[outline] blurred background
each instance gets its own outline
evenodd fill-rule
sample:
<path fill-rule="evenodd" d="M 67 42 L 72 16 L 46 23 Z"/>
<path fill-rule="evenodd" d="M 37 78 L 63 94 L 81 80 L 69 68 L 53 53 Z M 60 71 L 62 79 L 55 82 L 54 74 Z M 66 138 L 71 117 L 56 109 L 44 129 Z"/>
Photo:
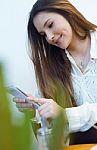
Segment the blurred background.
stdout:
<path fill-rule="evenodd" d="M 27 93 L 32 93 L 34 96 L 38 88 L 37 87 L 35 77 L 34 70 L 33 66 L 28 55 L 28 50 L 27 31 L 27 24 L 29 13 L 33 4 L 36 0 L 0 0 L 0 62 L 3 62 L 5 67 L 4 68 L 7 85 L 13 85 L 18 87 Z M 76 6 L 76 7 L 87 19 L 96 24 L 97 24 L 97 1 L 93 0 L 70 0 L 71 3 Z"/>

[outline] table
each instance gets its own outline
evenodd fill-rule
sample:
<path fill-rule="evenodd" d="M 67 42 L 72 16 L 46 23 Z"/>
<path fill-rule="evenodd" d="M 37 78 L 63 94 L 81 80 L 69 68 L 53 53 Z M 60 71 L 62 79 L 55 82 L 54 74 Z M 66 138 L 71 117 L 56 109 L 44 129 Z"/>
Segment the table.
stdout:
<path fill-rule="evenodd" d="M 65 147 L 65 149 L 63 150 L 89 150 L 93 147 L 97 145 L 97 144 L 80 144 L 78 145 L 73 145 Z"/>

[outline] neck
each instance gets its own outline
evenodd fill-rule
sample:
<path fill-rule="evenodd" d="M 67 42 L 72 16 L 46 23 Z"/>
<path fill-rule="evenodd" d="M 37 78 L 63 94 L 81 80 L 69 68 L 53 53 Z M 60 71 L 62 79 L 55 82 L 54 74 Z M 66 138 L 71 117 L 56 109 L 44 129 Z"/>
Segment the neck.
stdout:
<path fill-rule="evenodd" d="M 76 63 L 76 64 L 83 73 L 90 59 L 90 46 L 91 40 L 90 42 L 90 37 L 87 36 L 85 40 L 77 40 L 73 43 L 75 44 L 70 45 L 68 50 L 70 54 L 71 54 L 74 59 Z"/>
<path fill-rule="evenodd" d="M 90 49 L 90 44 L 91 46 L 90 42 L 91 43 L 89 35 L 88 37 L 87 35 L 86 39 L 82 40 L 78 39 L 79 38 L 74 37 L 72 42 L 68 48 L 67 48 L 71 55 L 75 56 L 79 56 L 84 55 L 87 51 L 88 50 Z M 73 43 L 73 44 L 72 45 L 72 43 Z"/>

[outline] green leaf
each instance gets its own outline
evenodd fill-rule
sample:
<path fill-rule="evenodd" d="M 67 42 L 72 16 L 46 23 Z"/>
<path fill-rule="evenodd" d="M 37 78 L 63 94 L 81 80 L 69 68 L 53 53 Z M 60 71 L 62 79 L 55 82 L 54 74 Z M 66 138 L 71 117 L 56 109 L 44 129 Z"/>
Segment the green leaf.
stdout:
<path fill-rule="evenodd" d="M 49 149 L 50 150 L 60 150 L 64 149 L 66 141 L 68 134 L 68 124 L 67 119 L 65 115 L 65 111 L 60 111 L 60 112 L 57 118 L 56 117 L 53 121 L 52 134 L 50 138 Z"/>
<path fill-rule="evenodd" d="M 12 113 L 11 110 L 9 100 L 7 94 L 6 86 L 4 77 L 3 66 L 4 65 L 0 64 L 0 121 L 0 150 L 36 150 L 36 147 L 33 142 L 32 142 L 34 139 L 32 135 L 32 130 L 30 122 L 30 113 L 28 112 L 25 113 L 25 117 L 21 118 L 21 122 L 21 126 L 16 125 L 18 124 L 13 124 L 11 118 Z M 14 118 L 17 122 L 20 121 L 20 119 Z M 31 144 L 33 143 L 33 145 Z"/>

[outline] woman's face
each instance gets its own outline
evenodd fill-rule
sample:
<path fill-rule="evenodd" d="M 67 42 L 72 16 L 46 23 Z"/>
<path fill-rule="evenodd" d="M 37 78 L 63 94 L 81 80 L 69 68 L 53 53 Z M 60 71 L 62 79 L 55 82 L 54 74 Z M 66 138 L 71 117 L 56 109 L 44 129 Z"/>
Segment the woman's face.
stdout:
<path fill-rule="evenodd" d="M 70 25 L 66 19 L 61 15 L 57 13 L 42 11 L 44 12 L 40 12 L 34 17 L 33 21 L 34 25 L 39 33 L 44 36 L 45 36 L 46 39 L 48 43 L 59 47 L 63 49 L 67 48 L 71 44 L 72 40 L 72 29 Z"/>

